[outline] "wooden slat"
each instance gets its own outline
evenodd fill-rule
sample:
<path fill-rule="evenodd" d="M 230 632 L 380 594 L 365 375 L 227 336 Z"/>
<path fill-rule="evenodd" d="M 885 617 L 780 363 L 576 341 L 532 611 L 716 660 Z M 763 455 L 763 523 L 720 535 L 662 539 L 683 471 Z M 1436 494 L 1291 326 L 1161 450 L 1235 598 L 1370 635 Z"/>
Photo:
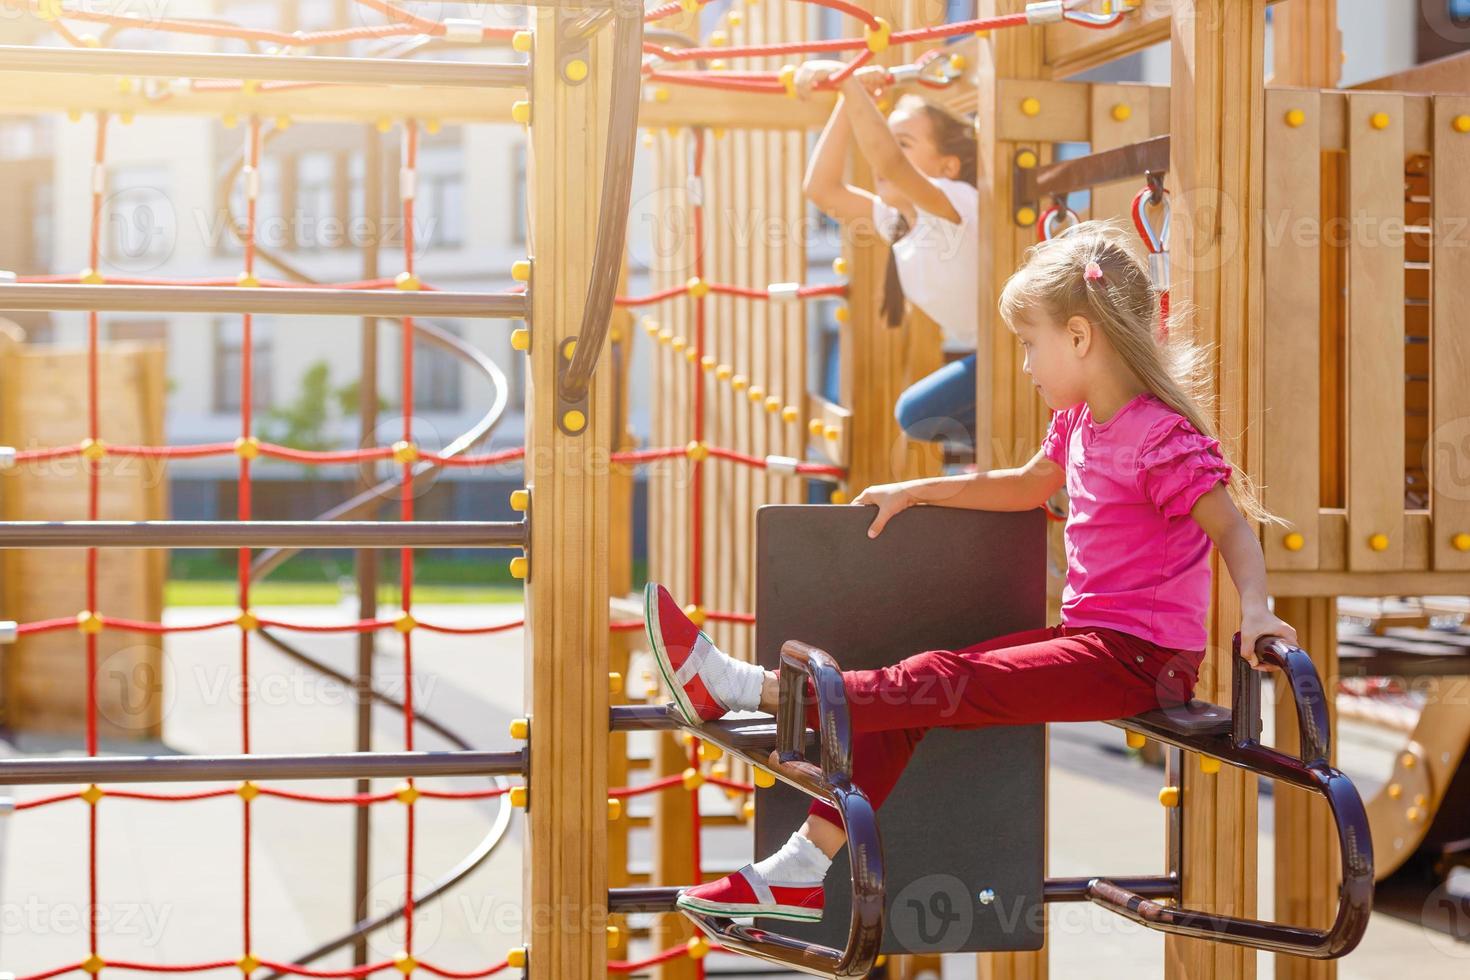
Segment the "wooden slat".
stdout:
<path fill-rule="evenodd" d="M 1302 90 L 1275 90 L 1266 92 L 1264 216 L 1265 403 L 1263 497 L 1267 508 L 1293 524 L 1287 532 L 1272 526 L 1264 530 L 1264 552 L 1269 568 L 1313 569 L 1319 567 L 1319 543 L 1316 526 L 1319 503 L 1320 417 L 1320 234 L 1321 156 L 1319 146 L 1319 103 L 1315 93 Z M 1288 532 L 1300 533 L 1303 547 L 1294 552 L 1284 545 Z M 1288 112 L 1301 112 L 1304 121 L 1295 127 L 1286 122 Z"/>
<path fill-rule="evenodd" d="M 1364 94 L 1348 96 L 1349 195 L 1348 292 L 1348 363 L 1347 386 L 1348 439 L 1347 556 L 1349 570 L 1389 570 L 1403 567 L 1404 433 L 1403 342 L 1404 252 L 1401 234 L 1403 209 L 1403 98 L 1394 95 Z M 1377 534 L 1387 536 L 1387 548 L 1374 551 L 1369 541 Z M 1373 128 L 1372 120 L 1380 114 L 1388 119 L 1384 129 Z"/>
<path fill-rule="evenodd" d="M 1259 477 L 1262 451 L 1253 423 L 1261 406 L 1261 246 L 1247 231 L 1263 204 L 1264 0 L 1176 0 L 1171 5 L 1171 125 L 1174 298 L 1188 314 L 1175 329 L 1219 350 L 1216 377 L 1222 443 L 1238 466 Z M 1209 776 L 1190 766 L 1183 771 L 1183 903 L 1245 917 L 1256 917 L 1258 827 L 1256 777 L 1228 766 Z M 1212 559 L 1214 570 L 1209 644 L 1194 693 L 1217 703 L 1230 697 L 1232 668 L 1228 639 L 1241 619 L 1237 592 L 1226 584 L 1226 568 L 1218 556 Z M 1169 936 L 1165 937 L 1166 980 L 1250 980 L 1255 974 L 1256 953 L 1234 947 Z"/>
<path fill-rule="evenodd" d="M 1141 86 L 1095 84 L 1091 86 L 1090 115 L 1091 151 L 1096 152 L 1142 141 L 1148 137 L 1150 122 L 1147 90 Z M 1090 217 L 1097 219 L 1120 218 L 1124 227 L 1131 227 L 1130 211 L 1132 198 L 1144 183 L 1142 175 L 1096 187 L 1092 191 Z"/>
<path fill-rule="evenodd" d="M 560 77 L 558 10 L 545 8 L 536 12 L 537 57 L 533 60 L 535 125 L 528 149 L 529 241 L 539 286 L 532 292 L 532 344 L 525 414 L 528 461 L 555 461 L 555 468 L 527 463 L 526 478 L 538 519 L 531 523 L 530 570 L 526 585 L 525 674 L 527 716 L 531 717 L 529 787 L 532 802 L 525 813 L 528 847 L 523 873 L 523 908 L 561 910 L 559 915 L 524 917 L 522 931 L 532 979 L 605 975 L 608 960 L 605 933 L 607 895 L 608 613 L 609 526 L 607 457 L 612 433 L 608 353 L 603 350 L 587 396 L 587 426 L 574 436 L 560 431 L 555 391 L 562 341 L 579 328 L 592 264 L 593 240 L 586 230 L 597 226 L 612 44 L 607 31 L 589 41 L 592 72 L 581 85 L 566 85 Z M 571 916 L 580 928 L 565 929 L 563 916 Z"/>
<path fill-rule="evenodd" d="M 1434 147 L 1431 203 L 1434 240 L 1432 255 L 1432 397 L 1429 462 L 1431 476 L 1432 560 L 1434 569 L 1470 569 L 1470 551 L 1454 547 L 1455 535 L 1470 532 L 1470 458 L 1466 458 L 1470 437 L 1470 330 L 1466 330 L 1466 310 L 1470 308 L 1470 248 L 1467 244 L 1466 222 L 1470 212 L 1470 134 L 1455 131 L 1454 120 L 1470 115 L 1470 97 L 1445 95 L 1434 97 Z"/>
<path fill-rule="evenodd" d="M 1168 40 L 1170 35 L 1169 4 L 1160 0 L 1147 0 L 1116 26 L 1105 30 L 1091 30 L 1064 23 L 1046 25 L 1044 29 L 1046 67 L 1053 77 L 1062 77 L 1104 64 Z"/>

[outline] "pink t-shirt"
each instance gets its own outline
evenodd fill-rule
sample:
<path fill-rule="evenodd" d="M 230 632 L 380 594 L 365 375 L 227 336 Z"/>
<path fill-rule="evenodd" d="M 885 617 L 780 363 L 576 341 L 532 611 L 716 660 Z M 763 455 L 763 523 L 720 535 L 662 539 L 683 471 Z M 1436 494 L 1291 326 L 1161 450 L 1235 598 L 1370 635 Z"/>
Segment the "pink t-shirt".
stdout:
<path fill-rule="evenodd" d="M 1190 422 L 1150 393 L 1141 394 L 1123 406 L 1107 422 L 1095 423 L 1086 402 L 1053 415 L 1041 450 L 1065 470 L 1070 510 L 1064 533 L 1068 569 L 1062 604 L 1062 622 L 1069 626 L 1100 626 L 1124 631 L 1170 649 L 1203 650 L 1208 639 L 1204 622 L 1210 599 L 1211 574 L 1208 562 L 1212 541 L 1189 514 L 1195 502 L 1215 485 L 1230 478 L 1231 469 L 1220 454 L 1218 442 L 1199 433 Z"/>

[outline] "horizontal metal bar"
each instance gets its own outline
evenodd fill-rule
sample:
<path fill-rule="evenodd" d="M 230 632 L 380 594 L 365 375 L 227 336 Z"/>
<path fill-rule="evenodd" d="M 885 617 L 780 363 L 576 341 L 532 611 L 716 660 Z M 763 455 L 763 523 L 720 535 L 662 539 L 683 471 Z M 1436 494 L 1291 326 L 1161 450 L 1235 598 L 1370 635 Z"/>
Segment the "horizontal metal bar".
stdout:
<path fill-rule="evenodd" d="M 0 548 L 314 548 L 521 548 L 526 543 L 525 522 L 430 522 L 306 521 L 302 522 L 138 521 L 76 521 L 72 522 L 0 522 Z"/>
<path fill-rule="evenodd" d="M 523 64 L 312 56 L 291 56 L 88 48 L 57 48 L 22 45 L 0 45 L 0 71 L 40 71 L 64 74 L 141 76 L 145 77 L 300 82 L 328 82 L 365 85 L 469 86 L 523 88 L 529 84 L 529 65 Z"/>
<path fill-rule="evenodd" d="M 1148 172 L 1161 173 L 1168 171 L 1170 156 L 1170 136 L 1163 135 L 1136 143 L 1029 169 L 1018 169 L 1017 197 L 1024 201 L 1037 201 L 1055 195 L 1065 194 L 1132 177 L 1142 177 Z"/>
<path fill-rule="evenodd" d="M 526 295 L 428 290 L 362 290 L 256 287 L 28 283 L 0 284 L 0 311 L 109 311 L 198 313 L 247 313 L 296 315 L 467 317 L 525 319 L 530 308 Z"/>
<path fill-rule="evenodd" d="M 112 783 L 192 782 L 212 780 L 300 780 L 330 778 L 396 778 L 400 777 L 522 775 L 527 771 L 526 749 L 504 752 L 462 751 L 305 754 L 301 755 L 149 756 L 37 758 L 0 758 L 0 785 L 26 785 Z"/>

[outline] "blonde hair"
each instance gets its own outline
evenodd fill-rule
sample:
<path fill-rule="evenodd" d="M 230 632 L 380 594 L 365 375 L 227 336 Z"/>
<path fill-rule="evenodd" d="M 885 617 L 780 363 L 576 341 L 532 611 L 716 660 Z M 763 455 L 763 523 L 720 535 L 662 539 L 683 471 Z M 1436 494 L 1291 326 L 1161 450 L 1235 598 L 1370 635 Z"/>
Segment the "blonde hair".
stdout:
<path fill-rule="evenodd" d="M 1028 248 L 1022 265 L 1008 280 L 999 299 L 999 311 L 1009 326 L 1029 310 L 1042 309 L 1056 322 L 1063 323 L 1073 316 L 1082 316 L 1101 331 L 1144 387 L 1206 437 L 1218 439 L 1218 432 L 1203 408 L 1213 401 L 1209 384 L 1210 351 L 1181 337 L 1179 330 L 1168 331 L 1169 340 L 1158 338 L 1160 293 L 1129 246 L 1131 238 L 1112 222 L 1086 221 L 1059 236 Z M 1253 479 L 1233 464 L 1229 490 L 1238 508 L 1251 520 L 1282 525 L 1288 523 L 1265 509 Z M 1090 280 L 1085 276 L 1091 262 L 1099 266 Z"/>

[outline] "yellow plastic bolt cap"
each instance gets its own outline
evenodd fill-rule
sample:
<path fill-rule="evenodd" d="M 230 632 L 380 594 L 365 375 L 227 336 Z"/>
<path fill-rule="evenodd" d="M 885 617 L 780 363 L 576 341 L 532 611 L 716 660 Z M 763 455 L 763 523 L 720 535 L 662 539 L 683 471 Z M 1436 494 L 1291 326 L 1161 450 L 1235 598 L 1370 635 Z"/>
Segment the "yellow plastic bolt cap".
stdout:
<path fill-rule="evenodd" d="M 700 277 L 696 276 L 690 278 L 687 282 L 687 288 L 690 295 L 697 299 L 702 298 L 708 294 L 710 289 L 709 284 L 704 281 Z"/>
<path fill-rule="evenodd" d="M 260 793 L 259 787 L 253 782 L 249 780 L 245 780 L 235 790 L 236 795 L 245 800 L 252 800 L 258 797 Z"/>
<path fill-rule="evenodd" d="M 788 405 L 781 408 L 781 415 L 783 422 L 790 423 L 796 422 L 800 416 L 800 412 L 797 407 Z"/>
<path fill-rule="evenodd" d="M 82 799 L 90 805 L 94 805 L 105 796 L 105 791 L 95 784 L 90 784 L 80 795 Z"/>
<path fill-rule="evenodd" d="M 405 782 L 399 785 L 395 790 L 395 797 L 397 801 L 406 805 L 411 805 L 419 799 L 421 795 L 420 791 L 410 784 Z"/>
<path fill-rule="evenodd" d="M 1180 796 L 1180 789 L 1176 786 L 1165 786 L 1159 791 L 1158 798 L 1161 805 L 1169 808 L 1173 808 L 1179 806 Z"/>
<path fill-rule="evenodd" d="M 1459 551 L 1470 551 L 1470 533 L 1464 532 L 1459 532 L 1452 537 L 1451 543 L 1454 548 Z"/>
<path fill-rule="evenodd" d="M 831 504 L 838 505 L 846 504 L 848 501 L 848 495 L 840 489 L 834 489 L 829 496 L 829 501 Z"/>
<path fill-rule="evenodd" d="M 1400 784 L 1396 783 L 1391 783 L 1387 789 L 1387 793 L 1390 799 L 1397 799 L 1401 797 L 1402 793 L 1402 788 Z"/>
<path fill-rule="evenodd" d="M 1129 748 L 1140 749 L 1146 744 L 1146 736 L 1140 733 L 1130 731 L 1126 733 L 1126 743 Z"/>
<path fill-rule="evenodd" d="M 388 133 L 392 128 L 393 124 L 391 118 L 383 117 L 377 120 L 375 125 L 378 132 L 383 133 Z"/>
<path fill-rule="evenodd" d="M 512 38 L 512 49 L 519 53 L 529 53 L 532 49 L 534 36 L 531 31 L 522 30 L 516 31 Z"/>
<path fill-rule="evenodd" d="M 569 338 L 562 344 L 562 354 L 565 360 L 571 360 L 575 352 L 576 342 L 575 338 Z"/>
<path fill-rule="evenodd" d="M 528 124 L 531 120 L 531 102 L 524 100 L 519 100 L 514 102 L 511 108 L 511 117 L 513 122 L 522 125 Z"/>
<path fill-rule="evenodd" d="M 514 281 L 525 283 L 530 281 L 532 272 L 532 263 L 528 260 L 518 260 L 513 263 L 511 269 L 511 276 Z"/>
<path fill-rule="evenodd" d="M 1036 152 L 1029 149 L 1018 152 L 1016 159 L 1016 165 L 1023 169 L 1033 169 L 1039 164 L 1039 158 Z"/>
<path fill-rule="evenodd" d="M 1391 122 L 1390 116 L 1385 112 L 1374 112 L 1370 117 L 1369 122 L 1372 127 L 1377 130 L 1387 129 Z"/>
<path fill-rule="evenodd" d="M 736 374 L 730 380 L 731 386 L 737 391 L 743 391 L 748 387 L 749 381 L 744 375 Z"/>
<path fill-rule="evenodd" d="M 799 95 L 796 86 L 796 82 L 797 66 L 790 64 L 786 64 L 779 71 L 778 76 L 788 96 L 795 99 Z"/>
<path fill-rule="evenodd" d="M 510 339 L 512 349 L 523 352 L 529 351 L 531 344 L 531 334 L 528 328 L 518 328 L 512 331 Z"/>
<path fill-rule="evenodd" d="M 80 282 L 83 284 L 104 284 L 105 280 L 101 273 L 90 267 L 82 269 L 79 275 Z"/>
<path fill-rule="evenodd" d="M 962 72 L 968 67 L 968 63 L 967 59 L 964 55 L 956 53 L 949 56 L 949 64 L 951 69 L 957 72 Z"/>
<path fill-rule="evenodd" d="M 718 360 L 712 355 L 704 355 L 700 360 L 701 367 L 704 371 L 709 372 L 714 370 Z"/>
<path fill-rule="evenodd" d="M 1028 206 L 1024 206 L 1017 210 L 1015 218 L 1017 222 L 1022 225 L 1030 225 L 1035 223 L 1037 219 L 1037 214 L 1035 210 Z"/>
<path fill-rule="evenodd" d="M 419 461 L 419 450 L 414 443 L 400 440 L 392 445 L 392 457 L 395 462 L 401 464 L 409 464 Z"/>
<path fill-rule="evenodd" d="M 767 412 L 771 414 L 775 414 L 781 410 L 781 400 L 775 396 L 767 396 L 764 402 L 764 406 Z"/>
<path fill-rule="evenodd" d="M 725 46 L 728 42 L 728 36 L 725 31 L 716 29 L 710 32 L 707 42 L 709 46 L 714 47 Z"/>
<path fill-rule="evenodd" d="M 1286 125 L 1293 128 L 1299 128 L 1305 123 L 1306 117 L 1305 113 L 1302 109 L 1293 108 L 1286 112 L 1284 118 Z"/>
<path fill-rule="evenodd" d="M 1411 822 L 1415 822 L 1419 820 L 1422 813 L 1421 808 L 1414 806 L 1410 806 L 1405 813 L 1406 818 Z"/>
<path fill-rule="evenodd" d="M 244 288 L 255 288 L 260 286 L 258 277 L 247 271 L 242 271 L 237 275 L 236 282 L 237 286 Z"/>
<path fill-rule="evenodd" d="M 528 790 L 525 785 L 511 787 L 509 791 L 509 797 L 512 806 L 517 808 L 524 809 L 528 801 Z"/>
<path fill-rule="evenodd" d="M 260 960 L 252 954 L 247 954 L 235 963 L 237 968 L 247 975 L 260 968 Z"/>
<path fill-rule="evenodd" d="M 705 776 L 697 769 L 693 767 L 687 767 L 682 774 L 682 782 L 685 788 L 691 790 L 696 790 L 705 783 Z"/>
<path fill-rule="evenodd" d="M 1464 114 L 1459 114 L 1451 121 L 1451 126 L 1454 131 L 1461 134 L 1465 134 L 1470 133 L 1470 115 Z"/>
<path fill-rule="evenodd" d="M 682 336 L 675 336 L 670 340 L 670 345 L 675 352 L 683 351 L 687 347 L 688 341 Z"/>
<path fill-rule="evenodd" d="M 80 446 L 81 455 L 87 460 L 96 463 L 107 457 L 107 449 L 105 443 L 100 440 L 88 438 L 83 440 Z"/>
<path fill-rule="evenodd" d="M 260 442 L 255 436 L 237 438 L 234 445 L 235 454 L 241 459 L 252 460 L 258 458 L 260 451 Z"/>
<path fill-rule="evenodd" d="M 1389 546 L 1389 538 L 1387 534 L 1380 532 L 1371 535 L 1368 541 L 1369 546 L 1372 550 L 1380 552 L 1387 550 Z"/>
<path fill-rule="evenodd" d="M 509 570 L 512 577 L 519 580 L 523 580 L 527 577 L 528 567 L 528 559 L 524 556 L 518 556 L 511 559 L 509 563 Z"/>
<path fill-rule="evenodd" d="M 722 758 L 723 754 L 723 750 L 717 745 L 707 742 L 702 742 L 698 752 L 700 759 L 707 762 L 713 762 Z"/>
<path fill-rule="evenodd" d="M 825 426 L 821 419 L 811 419 L 808 424 L 808 430 L 810 435 L 814 437 L 819 437 L 824 433 Z"/>
<path fill-rule="evenodd" d="M 838 441 L 841 433 L 839 428 L 834 425 L 829 425 L 824 427 L 823 435 L 826 440 L 832 442 Z"/>
<path fill-rule="evenodd" d="M 671 342 L 674 336 L 673 331 L 668 328 L 663 328 L 658 333 L 656 338 L 660 343 L 667 344 Z"/>
<path fill-rule="evenodd" d="M 722 364 L 716 368 L 715 373 L 716 379 L 722 381 L 730 381 L 733 377 L 733 369 L 730 365 Z"/>
<path fill-rule="evenodd" d="M 243 610 L 237 616 L 234 621 L 236 626 L 243 631 L 248 632 L 252 632 L 258 630 L 260 626 L 260 621 L 257 615 L 249 610 Z"/>
<path fill-rule="evenodd" d="M 579 432 L 586 426 L 586 417 L 581 411 L 573 409 L 567 412 L 564 416 L 563 420 L 566 428 L 572 432 Z"/>
<path fill-rule="evenodd" d="M 756 766 L 753 770 L 753 781 L 755 786 L 763 788 L 768 788 L 774 786 L 777 778 L 768 770 Z"/>
<path fill-rule="evenodd" d="M 581 59 L 572 59 L 566 65 L 564 69 L 564 75 L 567 80 L 573 82 L 581 82 L 588 76 L 588 67 L 587 62 Z"/>
<path fill-rule="evenodd" d="M 527 951 L 524 947 L 516 947 L 508 950 L 506 958 L 507 965 L 513 968 L 522 968 L 526 965 Z"/>
<path fill-rule="evenodd" d="M 1201 772 L 1205 774 L 1215 774 L 1219 772 L 1221 765 L 1221 761 L 1217 758 L 1209 756 L 1200 756 L 1199 763 Z"/>
<path fill-rule="evenodd" d="M 699 960 L 705 957 L 709 951 L 709 943 L 701 936 L 693 936 L 686 943 L 686 948 L 689 958 L 693 960 Z"/>
<path fill-rule="evenodd" d="M 77 628 L 80 632 L 86 635 L 95 635 L 101 632 L 104 624 L 100 616 L 90 611 L 84 611 L 77 614 L 76 618 Z"/>
<path fill-rule="evenodd" d="M 623 689 L 624 685 L 624 679 L 620 672 L 613 671 L 609 673 L 609 692 L 612 694 L 620 693 Z"/>
<path fill-rule="evenodd" d="M 741 810 L 741 816 L 744 821 L 748 822 L 753 819 L 755 811 L 755 805 L 753 800 L 746 800 L 743 804 Z"/>
<path fill-rule="evenodd" d="M 620 799 L 616 797 L 609 797 L 607 800 L 607 819 L 610 821 L 616 821 L 621 817 L 622 811 L 622 804 Z"/>
<path fill-rule="evenodd" d="M 509 727 L 509 733 L 512 738 L 518 740 L 526 740 L 529 736 L 529 729 L 530 723 L 528 718 L 522 717 L 511 720 Z"/>
<path fill-rule="evenodd" d="M 1411 769 L 1415 767 L 1417 763 L 1416 757 L 1411 753 L 1406 752 L 1401 756 L 1400 761 L 1403 767 L 1407 769 Z"/>
<path fill-rule="evenodd" d="M 833 259 L 832 268 L 834 273 L 839 276 L 844 276 L 848 275 L 849 265 L 848 261 L 845 257 L 839 256 Z"/>
<path fill-rule="evenodd" d="M 530 503 L 530 495 L 529 490 L 523 488 L 513 491 L 509 497 L 509 503 L 512 510 L 519 513 L 523 513 L 527 511 Z"/>
<path fill-rule="evenodd" d="M 606 928 L 607 936 L 607 942 L 609 950 L 616 949 L 621 941 L 621 932 L 618 926 L 609 924 Z"/>
<path fill-rule="evenodd" d="M 697 441 L 691 441 L 686 446 L 686 455 L 692 460 L 699 462 L 708 458 L 709 454 L 708 448 L 704 443 Z"/>
<path fill-rule="evenodd" d="M 81 963 L 82 969 L 88 973 L 94 975 L 98 973 L 105 967 L 106 963 L 100 956 L 95 953 L 90 953 Z"/>
<path fill-rule="evenodd" d="M 393 966 L 406 976 L 411 974 L 414 970 L 418 968 L 418 963 L 416 959 L 405 951 L 400 950 L 395 957 L 393 961 Z"/>
<path fill-rule="evenodd" d="M 748 390 L 747 396 L 751 402 L 760 402 L 764 396 L 764 389 L 758 385 L 751 385 Z"/>
<path fill-rule="evenodd" d="M 707 622 L 707 612 L 702 606 L 691 603 L 683 607 L 684 613 L 696 627 L 701 627 Z"/>
<path fill-rule="evenodd" d="M 743 16 L 738 10 L 730 10 L 726 17 L 727 23 L 732 27 L 739 27 L 743 22 Z"/>
<path fill-rule="evenodd" d="M 404 612 L 395 619 L 393 625 L 395 630 L 403 634 L 411 633 L 418 625 L 416 620 L 410 613 Z"/>
<path fill-rule="evenodd" d="M 865 27 L 864 36 L 866 45 L 870 51 L 876 54 L 885 51 L 890 45 L 891 26 L 883 17 L 875 17 L 876 26 Z"/>
<path fill-rule="evenodd" d="M 1127 103 L 1118 103 L 1113 106 L 1110 111 L 1110 115 L 1115 121 L 1122 122 L 1126 121 L 1131 118 L 1133 110 L 1131 106 Z"/>
<path fill-rule="evenodd" d="M 1027 97 L 1021 100 L 1020 106 L 1021 112 L 1028 117 L 1035 117 L 1041 112 L 1041 105 L 1038 99 L 1034 97 Z"/>
<path fill-rule="evenodd" d="M 1288 550 L 1294 552 L 1300 551 L 1304 547 L 1305 541 L 1304 536 L 1298 532 L 1291 532 L 1284 536 L 1283 543 L 1284 547 Z"/>

